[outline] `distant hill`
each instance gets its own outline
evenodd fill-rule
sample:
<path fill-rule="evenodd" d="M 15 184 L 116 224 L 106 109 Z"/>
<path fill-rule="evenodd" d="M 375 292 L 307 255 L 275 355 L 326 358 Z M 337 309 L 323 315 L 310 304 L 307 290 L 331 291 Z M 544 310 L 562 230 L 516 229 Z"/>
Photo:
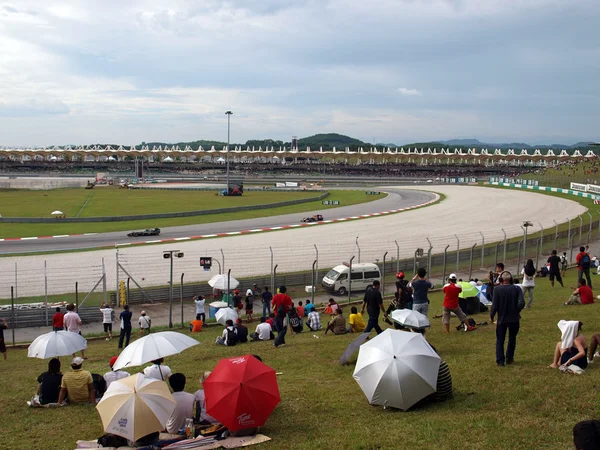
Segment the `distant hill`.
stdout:
<path fill-rule="evenodd" d="M 590 146 L 594 142 L 579 142 L 571 146 L 562 144 L 544 144 L 530 145 L 522 142 L 502 143 L 488 143 L 482 142 L 477 139 L 450 139 L 452 140 L 436 141 L 441 144 L 451 146 L 476 147 L 497 148 L 506 149 L 510 148 L 515 149 L 566 149 L 564 150 L 573 149 L 585 149 Z"/>

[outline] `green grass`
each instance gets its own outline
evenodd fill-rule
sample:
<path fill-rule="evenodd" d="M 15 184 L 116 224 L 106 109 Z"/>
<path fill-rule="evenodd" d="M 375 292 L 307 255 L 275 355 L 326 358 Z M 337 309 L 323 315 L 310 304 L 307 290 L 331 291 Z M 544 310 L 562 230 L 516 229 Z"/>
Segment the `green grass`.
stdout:
<path fill-rule="evenodd" d="M 407 412 L 369 406 L 364 395 L 352 377 L 353 366 L 338 366 L 339 356 L 353 336 L 320 336 L 319 340 L 313 338 L 311 333 L 287 337 L 287 346 L 276 350 L 268 343 L 253 343 L 227 348 L 212 344 L 221 327 L 209 328 L 197 336 L 203 344 L 165 361 L 173 371 L 183 372 L 188 378 L 187 390 L 193 392 L 199 387 L 198 376 L 205 370 L 211 370 L 220 358 L 249 353 L 259 354 L 266 363 L 282 374 L 278 378 L 282 401 L 269 420 L 263 432 L 274 440 L 260 447 L 267 449 L 367 449 L 386 448 L 445 449 L 466 448 L 489 449 L 539 449 L 572 448 L 572 426 L 580 420 L 597 418 L 600 413 L 596 392 L 599 367 L 592 366 L 581 376 L 567 375 L 547 368 L 560 333 L 556 325 L 559 319 L 583 320 L 586 337 L 597 331 L 594 321 L 587 318 L 597 316 L 600 305 L 562 307 L 570 289 L 550 288 L 548 279 L 537 279 L 533 308 L 523 311 L 515 365 L 497 368 L 494 354 L 495 330 L 493 325 L 482 326 L 472 333 L 456 332 L 453 327 L 450 336 L 443 333 L 440 319 L 433 319 L 427 337 L 450 366 L 456 397 L 449 402 L 431 405 Z M 103 433 L 98 415 L 93 407 L 85 405 L 50 410 L 26 408 L 25 401 L 34 393 L 36 376 L 45 370 L 46 361 L 27 359 L 25 349 L 10 349 L 8 362 L 0 362 L 0 385 L 2 389 L 3 449 L 73 449 L 76 439 L 95 439 Z M 107 362 L 117 351 L 115 342 L 94 341 L 89 343 L 87 369 L 102 374 L 108 369 Z M 441 310 L 441 294 L 433 294 L 430 317 Z M 572 271 L 567 274 L 567 284 L 574 284 L 576 274 Z M 475 316 L 477 321 L 489 320 L 486 313 Z M 69 357 L 61 359 L 66 366 Z"/>
<path fill-rule="evenodd" d="M 314 201 L 301 204 L 261 210 L 236 212 L 201 216 L 164 219 L 114 222 L 78 223 L 61 223 L 59 218 L 56 223 L 42 224 L 0 223 L 0 237 L 19 237 L 117 231 L 127 231 L 152 227 L 162 228 L 170 226 L 189 225 L 246 219 L 302 212 L 306 212 L 311 215 L 318 212 L 326 217 L 328 209 L 373 201 L 384 197 L 382 196 L 366 196 L 363 191 L 335 190 L 329 191 L 328 200 L 338 200 L 342 203 L 338 206 L 322 205 L 322 201 Z M 292 194 L 298 194 L 304 197 L 316 197 L 319 193 L 314 191 L 306 193 L 270 193 L 271 197 L 264 197 L 262 192 L 250 192 L 242 197 L 223 197 L 204 192 L 191 192 L 193 194 L 203 194 L 210 202 L 203 207 L 186 203 L 186 197 L 190 191 L 179 191 L 175 193 L 163 191 L 146 191 L 142 193 L 148 195 L 143 201 L 145 205 L 152 205 L 152 208 L 163 208 L 158 210 L 147 211 L 137 206 L 134 210 L 124 211 L 119 199 L 119 194 L 142 192 L 134 190 L 120 190 L 108 188 L 113 191 L 111 195 L 117 195 L 104 206 L 108 212 L 100 215 L 119 215 L 115 211 L 119 210 L 121 214 L 141 214 L 145 212 L 164 212 L 171 211 L 176 207 L 182 211 L 189 210 L 239 206 L 239 201 L 252 201 L 256 204 L 274 203 L 298 198 L 297 196 L 287 197 Z M 84 211 L 100 198 L 96 193 Z M 135 197 L 129 197 L 128 204 L 135 204 Z M 78 210 L 85 201 L 85 197 L 80 204 L 74 208 Z M 0 204 L 4 210 L 4 200 L 0 197 Z M 165 194 L 160 196 L 153 200 L 154 194 Z M 112 211 L 110 203 L 117 205 Z M 94 211 L 101 211 L 100 207 L 95 207 Z M 19 209 L 14 204 L 10 208 Z M 17 202 L 13 196 L 11 202 Z M 69 212 L 62 210 L 69 216 Z M 49 213 L 54 209 L 49 208 Z M 8 217 L 4 212 L 0 211 L 4 215 Z"/>
<path fill-rule="evenodd" d="M 533 179 L 538 180 L 542 186 L 551 186 L 565 188 L 570 188 L 570 183 L 574 182 L 586 184 L 600 184 L 600 173 L 591 172 L 598 167 L 596 162 L 581 162 L 572 167 L 564 166 L 557 168 L 552 168 L 541 170 L 537 173 L 526 174 L 522 176 L 517 176 L 513 178 Z"/>

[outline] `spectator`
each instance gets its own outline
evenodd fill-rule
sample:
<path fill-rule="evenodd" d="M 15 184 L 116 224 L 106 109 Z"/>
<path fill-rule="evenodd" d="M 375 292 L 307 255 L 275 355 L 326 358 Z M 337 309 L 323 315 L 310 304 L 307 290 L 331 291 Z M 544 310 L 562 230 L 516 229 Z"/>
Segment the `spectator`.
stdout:
<path fill-rule="evenodd" d="M 63 320 L 65 327 L 68 331 L 77 333 L 80 335 L 82 335 L 80 327 L 82 324 L 80 317 L 75 310 L 75 304 L 71 303 L 67 305 L 67 312 L 64 316 Z M 86 359 L 84 350 L 82 350 L 81 353 L 83 359 Z"/>
<path fill-rule="evenodd" d="M 8 329 L 8 325 L 5 319 L 1 317 L 0 321 L 3 323 L 0 323 L 0 351 L 3 355 L 3 359 L 7 361 L 7 350 L 4 337 L 4 330 Z"/>
<path fill-rule="evenodd" d="M 358 312 L 357 308 L 353 305 L 351 308 L 351 313 L 349 317 L 349 321 L 350 327 L 348 328 L 348 332 L 353 333 L 362 333 L 366 327 L 362 314 Z"/>
<path fill-rule="evenodd" d="M 131 335 L 132 327 L 131 321 L 132 317 L 132 313 L 129 309 L 129 305 L 125 304 L 123 308 L 124 308 L 120 315 L 120 333 L 118 345 L 119 350 L 123 348 L 124 340 L 126 348 L 129 344 Z"/>
<path fill-rule="evenodd" d="M 253 310 L 254 296 L 251 289 L 247 289 L 249 290 L 251 294 L 250 295 L 246 294 L 245 302 L 246 318 L 249 324 L 253 319 Z"/>
<path fill-rule="evenodd" d="M 243 307 L 242 298 L 239 292 L 239 290 L 234 290 L 234 294 L 232 298 L 232 302 L 234 306 L 234 308 L 238 309 L 242 309 Z"/>
<path fill-rule="evenodd" d="M 522 290 L 523 288 L 524 297 L 529 295 L 529 300 L 527 304 L 526 303 L 526 308 L 530 308 L 533 301 L 533 296 L 535 285 L 535 280 L 536 270 L 532 259 L 528 259 L 524 267 L 521 272 L 523 279 L 521 286 Z"/>
<path fill-rule="evenodd" d="M 205 320 L 205 297 L 201 295 L 197 295 L 194 299 L 196 315 L 196 320 L 201 320 L 204 324 Z"/>
<path fill-rule="evenodd" d="M 396 288 L 394 295 L 396 302 L 396 309 L 412 309 L 412 296 L 409 288 L 408 287 L 408 282 L 406 281 L 404 272 L 401 271 L 396 274 L 396 280 L 397 280 L 395 284 Z M 389 307 L 387 312 L 389 315 L 391 311 Z"/>
<path fill-rule="evenodd" d="M 342 309 L 338 307 L 335 312 L 335 316 L 331 320 L 327 326 L 324 334 L 326 335 L 328 331 L 332 331 L 336 335 L 346 334 L 347 331 L 346 326 L 346 320 L 343 316 Z"/>
<path fill-rule="evenodd" d="M 61 387 L 62 377 L 60 360 L 57 358 L 52 358 L 48 364 L 48 370 L 40 375 L 37 379 L 38 384 L 37 397 L 37 401 L 33 402 L 35 404 L 44 405 L 54 403 L 58 403 Z M 32 407 L 32 403 L 27 403 Z"/>
<path fill-rule="evenodd" d="M 184 391 L 186 380 L 185 374 L 179 373 L 173 373 L 169 379 L 169 383 L 173 391 L 172 396 L 176 403 L 175 408 L 168 420 L 166 424 L 166 431 L 171 434 L 181 434 L 181 429 L 184 427 L 186 419 L 194 417 L 194 407 L 196 400 L 195 396 L 192 394 Z"/>
<path fill-rule="evenodd" d="M 62 331 L 64 328 L 64 315 L 61 311 L 61 307 L 56 307 L 55 312 L 55 313 L 52 317 L 52 323 L 53 331 Z"/>
<path fill-rule="evenodd" d="M 275 314 L 271 312 L 266 320 L 266 324 L 267 322 L 271 327 L 273 330 L 275 323 Z"/>
<path fill-rule="evenodd" d="M 95 405 L 95 393 L 92 376 L 90 372 L 82 369 L 84 358 L 74 357 L 71 364 L 72 371 L 64 374 L 61 381 L 61 387 L 58 400 L 59 405 L 63 403 L 68 398 L 69 403 L 83 403 L 88 402 Z"/>
<path fill-rule="evenodd" d="M 559 267 L 560 259 L 557 255 L 557 251 L 552 249 L 551 255 L 546 262 L 549 264 L 549 269 L 548 273 L 550 282 L 552 287 L 554 287 L 554 281 L 555 279 L 560 283 L 561 287 L 564 287 L 563 281 Z"/>
<path fill-rule="evenodd" d="M 262 312 L 263 317 L 267 317 L 267 314 L 271 315 L 271 304 L 273 297 L 272 293 L 269 291 L 269 287 L 265 286 L 263 291 L 261 295 L 263 314 Z"/>
<path fill-rule="evenodd" d="M 167 381 L 172 374 L 171 369 L 167 366 L 162 364 L 164 361 L 164 357 L 156 360 L 151 361 L 152 365 L 145 368 L 143 372 L 145 376 L 151 378 L 164 381 Z"/>
<path fill-rule="evenodd" d="M 141 335 L 149 334 L 150 333 L 151 323 L 151 318 L 147 315 L 145 311 L 141 311 L 141 315 L 138 320 Z"/>
<path fill-rule="evenodd" d="M 231 346 L 235 346 L 237 342 L 236 329 L 232 320 L 227 320 L 226 325 L 223 331 L 222 336 L 217 336 L 215 343 L 219 345 Z"/>
<path fill-rule="evenodd" d="M 562 320 L 557 323 L 562 335 L 561 340 L 556 344 L 553 362 L 549 367 L 552 368 L 559 368 L 559 366 L 563 366 L 567 367 L 572 364 L 576 365 L 582 369 L 586 369 L 588 365 L 587 353 L 588 349 L 585 337 L 581 332 L 583 323 L 579 321 L 568 321 Z"/>
<path fill-rule="evenodd" d="M 113 314 L 114 310 L 107 304 L 103 303 L 100 308 L 103 318 L 103 324 L 104 332 L 106 336 L 106 340 L 109 341 L 112 337 L 112 328 Z"/>
<path fill-rule="evenodd" d="M 600 450 L 600 420 L 585 420 L 587 421 L 582 421 L 576 424 L 573 429 L 573 437 L 575 448 L 577 450 Z"/>
<path fill-rule="evenodd" d="M 274 335 L 273 335 L 271 326 L 266 322 L 266 317 L 261 317 L 260 320 L 261 324 L 257 325 L 255 333 L 250 333 L 251 338 L 256 341 L 265 341 L 269 340 L 274 339 Z"/>
<path fill-rule="evenodd" d="M 380 291 L 380 284 L 379 280 L 375 280 L 371 289 L 368 289 L 365 294 L 361 310 L 361 316 L 366 308 L 369 316 L 369 319 L 366 327 L 363 333 L 370 333 L 374 328 L 378 335 L 383 331 L 382 330 L 378 322 L 380 311 L 383 312 L 385 318 L 387 319 L 388 315 L 383 306 L 383 300 Z"/>
<path fill-rule="evenodd" d="M 568 268 L 568 263 L 567 252 L 563 252 L 563 253 L 560 258 L 561 270 L 562 277 L 564 277 L 566 276 L 566 272 Z"/>
<path fill-rule="evenodd" d="M 189 328 L 190 332 L 201 332 L 202 330 L 203 324 L 202 320 L 194 320 L 190 322 Z"/>
<path fill-rule="evenodd" d="M 583 305 L 590 304 L 594 304 L 594 295 L 592 290 L 587 284 L 585 278 L 579 278 L 578 281 L 578 287 L 571 286 L 571 289 L 575 289 L 567 302 L 565 302 L 565 305 L 581 304 Z"/>
<path fill-rule="evenodd" d="M 506 271 L 501 274 L 502 285 L 496 287 L 494 291 L 492 305 L 490 309 L 490 318 L 493 323 L 495 315 L 498 314 L 498 320 L 496 326 L 496 361 L 498 366 L 502 366 L 514 363 L 514 356 L 516 345 L 516 338 L 519 331 L 520 321 L 520 312 L 525 306 L 522 289 L 512 284 L 512 277 L 510 273 Z M 504 344 L 507 331 L 509 335 L 505 359 L 504 348 Z"/>
<path fill-rule="evenodd" d="M 205 393 L 204 395 L 203 385 L 206 379 L 210 376 L 211 372 L 206 370 L 200 378 L 200 384 L 201 388 L 195 392 L 194 396 L 195 400 L 195 422 L 201 425 L 208 425 L 212 424 L 219 423 L 218 420 L 207 414 L 206 412 Z M 264 320 L 264 317 L 260 318 Z"/>
<path fill-rule="evenodd" d="M 119 356 L 113 356 L 109 362 L 109 366 L 111 370 L 103 376 L 106 383 L 107 390 L 111 383 L 120 379 L 130 376 L 131 375 L 127 372 L 119 370 L 113 370 L 113 367 L 117 360 Z"/>
<path fill-rule="evenodd" d="M 331 315 L 335 315 L 336 311 L 339 309 L 339 305 L 337 303 L 333 298 L 329 298 L 328 304 L 325 310 L 325 313 Z"/>
<path fill-rule="evenodd" d="M 292 333 L 301 333 L 303 329 L 303 322 L 298 313 L 296 308 L 292 307 L 288 315 L 288 322 L 292 330 Z"/>
<path fill-rule="evenodd" d="M 307 299 L 306 302 L 305 310 L 305 314 L 308 318 L 309 313 L 315 310 L 315 306 L 311 301 Z"/>
<path fill-rule="evenodd" d="M 274 329 L 278 333 L 273 345 L 276 348 L 281 347 L 285 345 L 285 336 L 287 332 L 286 313 L 288 310 L 286 306 L 287 300 L 283 299 L 279 304 L 277 310 L 277 314 L 275 318 L 275 325 Z M 283 292 L 277 295 L 285 295 L 289 299 L 289 297 L 285 294 L 285 286 L 281 286 L 284 290 Z M 289 304 L 292 303 L 290 298 Z M 275 297 L 273 302 L 275 305 Z"/>
<path fill-rule="evenodd" d="M 585 247 L 581 246 L 579 249 L 580 251 L 576 257 L 576 261 L 578 273 L 578 279 L 583 279 L 584 275 L 587 280 L 587 283 L 590 288 L 592 288 L 592 283 L 590 275 L 591 258 Z"/>
<path fill-rule="evenodd" d="M 247 343 L 248 341 L 248 328 L 244 325 L 243 324 L 242 320 L 238 318 L 237 320 L 236 327 L 236 332 L 237 342 L 242 343 Z"/>
<path fill-rule="evenodd" d="M 302 301 L 299 301 L 298 304 L 297 308 L 296 306 L 296 311 L 298 315 L 301 319 L 305 317 L 305 309 Z"/>
<path fill-rule="evenodd" d="M 413 307 L 412 309 L 428 317 L 428 314 L 430 301 L 428 298 L 428 294 L 429 290 L 434 288 L 434 285 L 426 279 L 427 272 L 425 268 L 419 268 L 415 276 L 411 280 L 408 285 L 413 290 Z"/>
<path fill-rule="evenodd" d="M 290 311 L 292 307 L 292 300 L 288 294 L 287 296 L 287 289 L 283 284 L 279 289 L 279 293 L 274 296 L 272 302 L 272 307 L 274 312 L 278 313 L 280 305 L 285 307 L 284 315 Z"/>
<path fill-rule="evenodd" d="M 320 319 L 320 315 L 318 311 L 317 311 L 313 308 L 309 314 L 307 320 L 306 324 L 310 331 L 317 331 L 321 329 L 322 327 Z"/>
<path fill-rule="evenodd" d="M 477 328 L 469 326 L 466 322 L 467 318 L 465 314 L 459 306 L 459 295 L 462 291 L 462 287 L 457 284 L 457 279 L 456 275 L 452 273 L 448 279 L 448 283 L 442 288 L 445 295 L 443 303 L 443 315 L 442 320 L 446 333 L 449 333 L 449 328 L 451 313 L 455 314 L 461 322 L 464 327 L 465 331 L 471 331 Z"/>

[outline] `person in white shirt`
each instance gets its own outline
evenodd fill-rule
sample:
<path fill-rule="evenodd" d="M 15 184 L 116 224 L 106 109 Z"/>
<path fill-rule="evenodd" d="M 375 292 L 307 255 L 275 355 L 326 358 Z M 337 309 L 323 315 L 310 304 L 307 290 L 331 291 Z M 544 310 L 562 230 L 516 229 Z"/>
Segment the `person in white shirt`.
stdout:
<path fill-rule="evenodd" d="M 185 375 L 181 373 L 174 373 L 169 379 L 169 383 L 173 391 L 172 395 L 176 403 L 175 408 L 168 420 L 166 424 L 166 431 L 171 434 L 180 434 L 182 428 L 184 427 L 186 419 L 194 417 L 194 407 L 196 400 L 194 395 L 190 393 L 184 392 L 186 381 Z"/>
<path fill-rule="evenodd" d="M 227 320 L 225 329 L 223 331 L 222 335 L 217 337 L 215 343 L 219 345 L 232 346 L 236 345 L 237 341 L 237 331 L 234 326 L 233 320 Z"/>
<path fill-rule="evenodd" d="M 111 383 L 120 379 L 130 376 L 131 375 L 127 372 L 119 370 L 112 370 L 113 367 L 119 356 L 115 356 L 110 359 L 109 365 L 112 371 L 108 372 L 103 376 L 106 382 L 107 390 Z"/>
<path fill-rule="evenodd" d="M 77 312 L 75 312 L 75 304 L 71 303 L 67 305 L 67 312 L 62 320 L 67 331 L 77 333 L 80 335 L 82 335 L 80 326 L 81 327 L 82 323 L 81 319 Z M 84 350 L 82 350 L 81 353 L 83 359 L 86 359 Z"/>
<path fill-rule="evenodd" d="M 533 293 L 535 285 L 535 280 L 536 270 L 533 263 L 532 259 L 528 259 L 524 267 L 521 272 L 522 278 L 521 289 L 522 287 L 524 299 L 529 294 L 529 300 L 525 307 L 530 308 L 533 301 Z"/>
<path fill-rule="evenodd" d="M 139 325 L 141 334 L 144 335 L 150 332 L 151 322 L 151 318 L 147 315 L 145 311 L 141 311 L 141 315 L 138 320 Z"/>
<path fill-rule="evenodd" d="M 103 323 L 104 331 L 106 335 L 106 341 L 112 339 L 112 330 L 113 314 L 114 310 L 107 304 L 103 303 L 100 309 L 103 316 Z"/>
<path fill-rule="evenodd" d="M 201 320 L 204 325 L 205 321 L 205 297 L 201 295 L 197 295 L 194 299 L 196 311 L 196 320 Z"/>
<path fill-rule="evenodd" d="M 270 325 L 266 321 L 266 317 L 261 317 L 260 320 L 261 324 L 257 325 L 255 332 L 249 335 L 253 340 L 258 341 L 265 341 L 273 339 L 272 329 Z"/>
<path fill-rule="evenodd" d="M 196 401 L 195 407 L 196 409 L 195 422 L 204 425 L 210 424 L 219 423 L 219 421 L 206 413 L 205 395 L 203 388 L 203 384 L 208 377 L 212 373 L 206 370 L 200 378 L 201 389 L 195 392 L 194 396 Z"/>
<path fill-rule="evenodd" d="M 156 360 L 152 361 L 153 365 L 145 368 L 143 372 L 145 376 L 151 378 L 164 381 L 167 381 L 172 374 L 171 369 L 167 366 L 162 364 L 164 361 L 164 357 Z"/>

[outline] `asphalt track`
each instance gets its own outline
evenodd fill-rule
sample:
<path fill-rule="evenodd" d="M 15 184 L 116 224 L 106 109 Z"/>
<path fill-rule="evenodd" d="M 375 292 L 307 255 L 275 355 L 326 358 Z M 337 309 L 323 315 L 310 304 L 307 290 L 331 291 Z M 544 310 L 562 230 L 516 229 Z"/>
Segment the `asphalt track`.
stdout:
<path fill-rule="evenodd" d="M 127 231 L 103 233 L 87 235 L 78 235 L 62 237 L 0 242 L 0 254 L 13 253 L 51 252 L 65 250 L 74 250 L 104 247 L 113 245 L 148 241 L 158 239 L 174 239 L 198 235 L 224 233 L 263 228 L 278 227 L 301 223 L 302 218 L 308 216 L 319 213 L 323 214 L 325 220 L 332 220 L 404 208 L 429 202 L 435 198 L 434 193 L 394 188 L 386 188 L 379 191 L 390 193 L 385 198 L 365 203 L 328 209 L 325 205 L 321 210 L 268 217 L 222 222 L 161 228 L 161 235 L 157 237 L 143 237 L 133 238 L 127 237 Z M 152 223 L 148 222 L 146 228 L 153 227 Z"/>

